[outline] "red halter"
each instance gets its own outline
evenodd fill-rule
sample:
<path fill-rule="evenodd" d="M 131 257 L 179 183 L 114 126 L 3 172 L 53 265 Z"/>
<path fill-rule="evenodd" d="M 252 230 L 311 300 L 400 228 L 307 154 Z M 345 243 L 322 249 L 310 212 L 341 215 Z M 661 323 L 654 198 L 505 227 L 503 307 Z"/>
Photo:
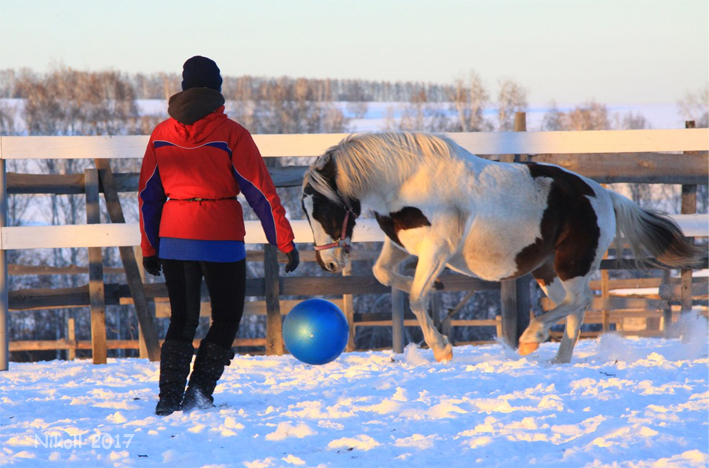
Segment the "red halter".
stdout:
<path fill-rule="evenodd" d="M 350 253 L 351 249 L 351 245 L 346 243 L 346 231 L 350 213 L 352 213 L 351 209 L 347 208 L 346 209 L 345 217 L 343 223 L 341 236 L 338 241 L 323 245 L 319 246 L 314 246 L 314 249 L 317 251 L 325 250 L 342 247 L 346 253 Z"/>

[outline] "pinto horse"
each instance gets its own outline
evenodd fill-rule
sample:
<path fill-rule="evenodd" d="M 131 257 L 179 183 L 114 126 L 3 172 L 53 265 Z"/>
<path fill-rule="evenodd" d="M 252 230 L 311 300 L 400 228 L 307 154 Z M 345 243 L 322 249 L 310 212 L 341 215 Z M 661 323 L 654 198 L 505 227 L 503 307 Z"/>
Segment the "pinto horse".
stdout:
<path fill-rule="evenodd" d="M 493 281 L 516 278 L 530 272 L 556 307 L 532 320 L 520 339 L 519 354 L 529 354 L 549 337 L 549 327 L 566 317 L 566 328 L 554 362 L 567 363 L 571 358 L 585 310 L 592 301 L 591 279 L 616 234 L 630 246 L 636 259 L 649 255 L 665 266 L 676 268 L 692 267 L 703 253 L 688 241 L 673 221 L 653 211 L 642 209 L 625 197 L 608 190 L 591 180 L 554 165 L 533 163 L 513 164 L 496 162 L 477 157 L 444 136 L 421 133 L 392 132 L 351 135 L 319 157 L 307 171 L 303 183 L 302 205 L 313 233 L 318 264 L 327 271 L 337 273 L 349 264 L 350 241 L 356 220 L 364 208 L 370 208 L 387 238 L 372 271 L 380 283 L 402 290 L 410 295 L 410 306 L 437 361 L 451 360 L 453 349 L 447 337 L 438 332 L 427 313 L 429 291 L 445 267 L 462 274 Z M 398 273 L 397 266 L 412 256 L 419 257 L 413 278 Z"/>

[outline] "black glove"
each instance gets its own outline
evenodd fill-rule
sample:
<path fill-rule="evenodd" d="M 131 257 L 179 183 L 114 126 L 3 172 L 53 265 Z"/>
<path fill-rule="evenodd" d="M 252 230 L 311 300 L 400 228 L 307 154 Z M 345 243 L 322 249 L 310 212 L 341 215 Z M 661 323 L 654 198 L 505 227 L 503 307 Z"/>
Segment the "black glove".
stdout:
<path fill-rule="evenodd" d="M 298 251 L 295 247 L 294 249 L 287 253 L 288 262 L 285 267 L 285 273 L 289 273 L 293 271 L 298 267 L 299 263 L 299 255 Z"/>
<path fill-rule="evenodd" d="M 151 256 L 149 257 L 144 257 L 142 262 L 144 267 L 145 271 L 151 275 L 156 276 L 160 276 L 161 268 L 160 259 L 156 256 Z"/>

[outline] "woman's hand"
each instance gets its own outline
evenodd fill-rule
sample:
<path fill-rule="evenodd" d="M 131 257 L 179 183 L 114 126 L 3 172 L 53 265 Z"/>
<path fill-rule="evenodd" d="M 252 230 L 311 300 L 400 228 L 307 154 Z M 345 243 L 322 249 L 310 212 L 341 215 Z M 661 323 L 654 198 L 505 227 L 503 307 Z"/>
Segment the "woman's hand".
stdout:
<path fill-rule="evenodd" d="M 148 257 L 144 257 L 142 262 L 144 268 L 146 272 L 154 276 L 160 276 L 161 268 L 160 259 L 156 256 L 152 256 Z"/>
<path fill-rule="evenodd" d="M 298 267 L 299 263 L 299 251 L 295 248 L 286 254 L 287 258 L 288 258 L 288 262 L 285 267 L 285 273 L 289 273 L 293 271 Z"/>

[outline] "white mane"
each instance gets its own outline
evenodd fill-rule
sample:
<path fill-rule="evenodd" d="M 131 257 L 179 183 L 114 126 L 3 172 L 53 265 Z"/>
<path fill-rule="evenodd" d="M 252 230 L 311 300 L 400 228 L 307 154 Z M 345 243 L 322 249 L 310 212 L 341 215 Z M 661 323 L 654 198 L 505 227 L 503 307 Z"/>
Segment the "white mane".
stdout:
<path fill-rule="evenodd" d="M 449 160 L 466 151 L 445 137 L 422 133 L 398 132 L 364 133 L 351 135 L 342 140 L 339 144 L 328 149 L 324 155 L 320 157 L 306 173 L 304 177 L 304 186 L 309 183 L 317 191 L 338 204 L 343 204 L 342 197 L 332 190 L 327 180 L 319 171 L 332 159 L 337 169 L 336 184 L 342 196 L 358 198 L 360 194 L 369 192 L 374 188 L 384 186 L 396 186 L 414 174 L 421 164 L 435 160 Z"/>

